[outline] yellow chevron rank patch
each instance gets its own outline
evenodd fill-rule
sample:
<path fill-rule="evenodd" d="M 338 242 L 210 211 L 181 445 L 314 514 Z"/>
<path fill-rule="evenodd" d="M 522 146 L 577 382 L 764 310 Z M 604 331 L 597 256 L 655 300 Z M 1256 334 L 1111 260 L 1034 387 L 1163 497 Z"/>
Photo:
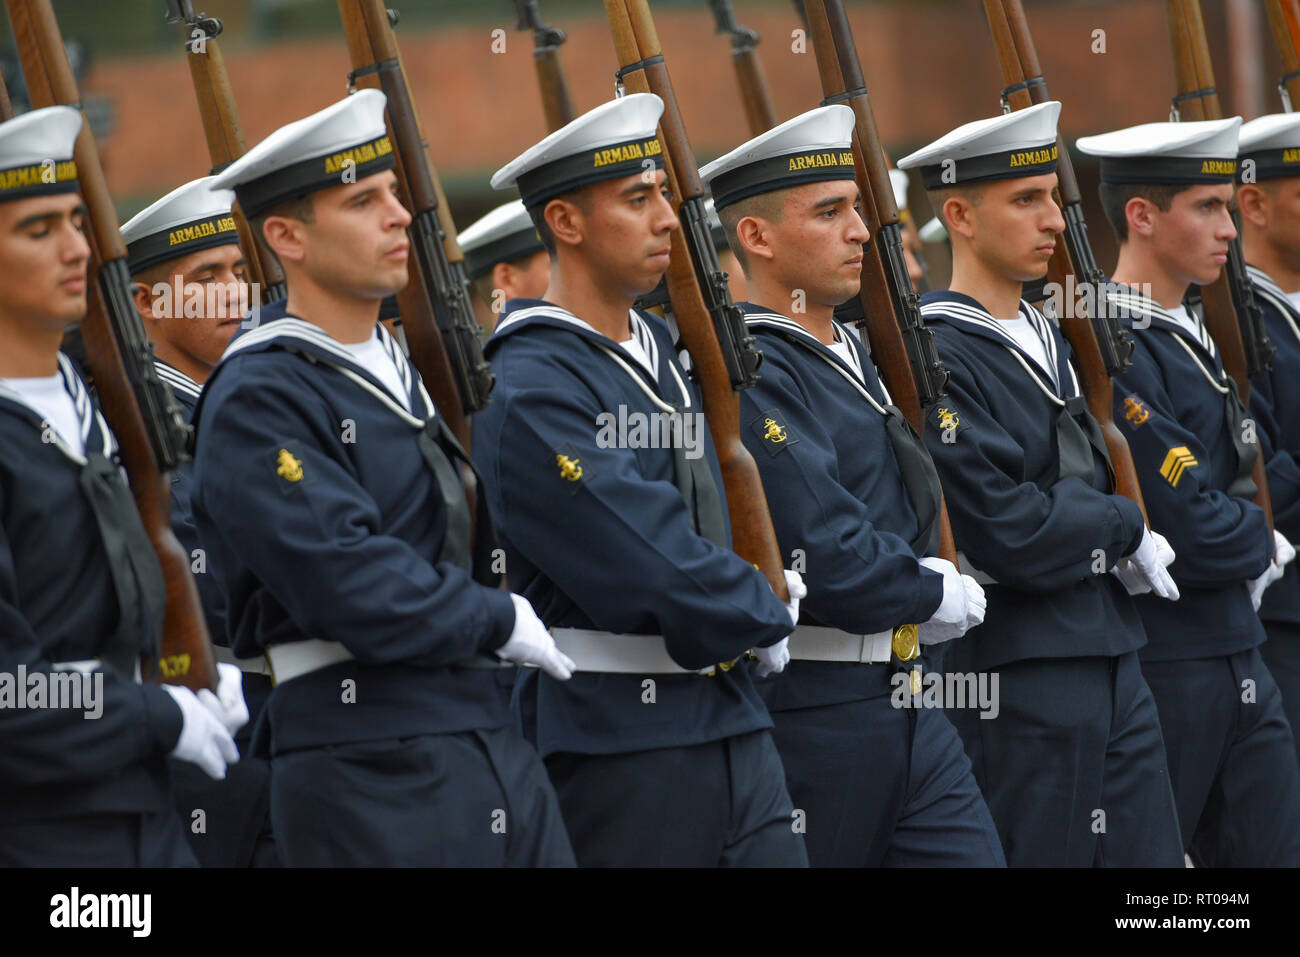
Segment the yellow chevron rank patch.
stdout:
<path fill-rule="evenodd" d="M 1160 469 L 1160 473 L 1172 487 L 1176 488 L 1186 469 L 1193 467 L 1199 464 L 1187 446 L 1171 448 L 1166 456 Z"/>

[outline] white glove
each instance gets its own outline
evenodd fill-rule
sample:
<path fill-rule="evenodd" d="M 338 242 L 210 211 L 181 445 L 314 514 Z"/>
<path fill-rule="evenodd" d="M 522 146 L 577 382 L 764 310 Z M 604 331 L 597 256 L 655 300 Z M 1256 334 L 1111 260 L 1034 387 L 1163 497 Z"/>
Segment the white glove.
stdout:
<path fill-rule="evenodd" d="M 181 711 L 183 726 L 171 756 L 197 765 L 213 779 L 224 779 L 227 765 L 238 760 L 238 750 L 230 733 L 217 715 L 187 687 L 164 684 L 162 689 L 171 695 Z M 216 696 L 204 689 L 216 702 Z"/>
<path fill-rule="evenodd" d="M 1275 551 L 1274 557 L 1263 574 L 1249 584 L 1251 598 L 1254 609 L 1258 611 L 1261 605 L 1264 592 L 1271 584 L 1281 579 L 1284 574 L 1284 566 L 1296 558 L 1296 551 L 1283 534 L 1274 529 Z"/>
<path fill-rule="evenodd" d="M 959 637 L 971 628 L 983 623 L 986 607 L 986 597 L 982 588 L 972 577 L 961 574 L 951 562 L 937 557 L 927 557 L 919 560 L 919 565 L 943 575 L 944 596 L 939 607 L 929 620 L 918 625 L 918 640 L 921 645 L 933 645 Z"/>
<path fill-rule="evenodd" d="M 784 603 L 791 618 L 792 627 L 797 625 L 799 614 L 799 600 L 807 596 L 807 589 L 799 572 L 788 569 L 783 569 L 790 601 Z"/>
<path fill-rule="evenodd" d="M 1110 570 L 1124 586 L 1129 595 L 1136 595 L 1153 592 L 1159 597 L 1177 601 L 1181 594 L 1166 568 L 1174 559 L 1174 551 L 1163 536 L 1149 529 L 1144 529 L 1142 538 L 1136 550 L 1116 563 Z"/>
<path fill-rule="evenodd" d="M 552 636 L 538 617 L 527 599 L 517 594 L 510 594 L 515 610 L 515 625 L 507 642 L 495 651 L 499 657 L 516 663 L 536 665 L 553 678 L 564 680 L 571 678 L 576 667 L 575 663 L 558 649 Z"/>
<path fill-rule="evenodd" d="M 1280 568 L 1284 568 L 1288 564 L 1296 558 L 1296 550 L 1286 537 L 1279 531 L 1274 529 L 1275 553 L 1274 561 Z"/>
<path fill-rule="evenodd" d="M 207 689 L 202 689 L 197 696 L 199 701 L 217 717 L 230 734 L 234 734 L 249 721 L 249 712 L 242 692 L 242 673 L 237 666 L 227 663 L 217 663 L 219 680 L 216 695 Z"/>
<path fill-rule="evenodd" d="M 757 661 L 755 668 L 758 677 L 763 678 L 782 672 L 792 657 L 788 649 L 788 636 L 771 646 L 760 648 L 754 648 L 752 652 Z"/>

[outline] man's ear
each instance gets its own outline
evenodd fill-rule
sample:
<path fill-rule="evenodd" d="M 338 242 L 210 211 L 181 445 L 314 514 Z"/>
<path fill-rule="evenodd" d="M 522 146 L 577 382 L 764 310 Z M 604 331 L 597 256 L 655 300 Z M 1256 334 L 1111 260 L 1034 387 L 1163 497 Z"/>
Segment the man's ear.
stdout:
<path fill-rule="evenodd" d="M 301 221 L 282 216 L 268 216 L 262 225 L 263 237 L 267 245 L 278 257 L 283 262 L 301 263 L 306 257 L 306 244 L 304 232 L 304 225 Z"/>
<path fill-rule="evenodd" d="M 1268 192 L 1257 185 L 1249 184 L 1243 184 L 1238 187 L 1237 194 L 1237 202 L 1242 218 L 1261 230 L 1267 227 L 1271 218 L 1270 199 Z"/>
<path fill-rule="evenodd" d="M 561 198 L 549 200 L 543 211 L 543 217 L 557 242 L 573 246 L 580 244 L 585 235 L 585 216 L 582 210 L 577 204 Z"/>
<path fill-rule="evenodd" d="M 1133 196 L 1126 203 L 1124 209 L 1129 235 L 1140 235 L 1146 237 L 1152 236 L 1156 228 L 1155 218 L 1159 210 L 1155 203 L 1142 197 Z"/>
<path fill-rule="evenodd" d="M 502 290 L 507 300 L 515 297 L 516 287 L 515 279 L 516 271 L 514 267 L 508 263 L 502 262 L 494 265 L 491 272 L 492 290 Z"/>
<path fill-rule="evenodd" d="M 132 303 L 146 324 L 154 322 L 161 318 L 155 311 L 155 298 L 151 287 L 144 282 L 134 281 L 131 284 Z"/>
<path fill-rule="evenodd" d="M 941 216 L 949 231 L 962 236 L 967 239 L 973 238 L 975 229 L 974 222 L 974 205 L 967 197 L 959 195 L 951 195 L 944 202 L 940 210 Z"/>
<path fill-rule="evenodd" d="M 753 216 L 744 216 L 736 223 L 736 236 L 750 264 L 756 259 L 772 260 L 775 254 L 770 242 L 770 224 L 763 219 Z"/>

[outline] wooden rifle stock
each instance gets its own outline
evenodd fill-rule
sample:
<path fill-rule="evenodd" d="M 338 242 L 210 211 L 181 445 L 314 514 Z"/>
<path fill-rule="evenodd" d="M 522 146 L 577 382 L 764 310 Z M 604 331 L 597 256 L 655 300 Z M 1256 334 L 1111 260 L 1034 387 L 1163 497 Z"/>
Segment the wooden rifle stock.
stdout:
<path fill-rule="evenodd" d="M 751 136 L 757 136 L 775 127 L 778 121 L 772 103 L 761 62 L 756 51 L 760 36 L 754 29 L 738 26 L 731 0 L 708 0 L 716 21 L 716 33 L 729 35 L 731 39 L 731 55 Z"/>
<path fill-rule="evenodd" d="M 1096 265 L 1084 226 L 1081 196 L 1066 145 L 1058 133 L 1058 190 L 1055 198 L 1066 218 L 1067 228 L 1049 263 L 1048 279 L 1060 289 L 1092 286 L 1091 301 L 1102 315 L 1091 317 L 1081 303 L 1063 295 L 1059 323 L 1063 335 L 1069 342 L 1080 371 L 1082 389 L 1091 413 L 1100 427 L 1111 460 L 1115 491 L 1134 501 L 1147 514 L 1130 448 L 1114 421 L 1114 389 L 1112 376 L 1126 367 L 1133 347 L 1132 339 L 1104 307 L 1101 292 L 1102 273 Z M 1013 109 L 1022 109 L 1050 99 L 1020 0 L 985 0 L 984 4 L 1003 77 L 1005 99 Z M 1106 342 L 1109 350 L 1104 354 L 1101 343 Z"/>
<path fill-rule="evenodd" d="M 1265 0 L 1265 4 L 1283 68 L 1283 75 L 1278 84 L 1286 112 L 1292 112 L 1300 100 L 1300 0 Z"/>
<path fill-rule="evenodd" d="M 1241 314 L 1241 307 L 1257 311 L 1249 283 L 1245 276 L 1240 240 L 1237 236 L 1230 243 L 1227 263 L 1215 282 L 1202 288 L 1205 324 L 1219 350 L 1225 372 L 1234 379 L 1243 408 L 1249 409 L 1251 366 L 1259 357 L 1249 354 L 1243 333 L 1253 333 L 1257 350 L 1262 348 L 1261 338 L 1266 343 L 1262 317 Z M 1174 102 L 1178 114 L 1186 113 L 1189 120 L 1222 119 L 1199 0 L 1165 0 L 1170 32 L 1178 95 Z M 1257 488 L 1255 503 L 1264 510 L 1269 526 L 1273 528 L 1273 518 L 1262 449 L 1256 459 L 1252 476 Z M 1233 288 L 1234 277 L 1243 288 Z"/>
<path fill-rule="evenodd" d="M 0 75 L 0 123 L 12 118 L 14 114 L 10 97 L 2 75 Z"/>
<path fill-rule="evenodd" d="M 694 156 L 685 131 L 651 15 L 645 0 L 604 0 L 625 85 L 634 92 L 654 92 L 664 101 L 665 108 L 660 127 L 667 175 L 681 224 L 673 230 L 667 284 L 679 330 L 699 378 L 705 412 L 719 457 L 735 552 L 761 570 L 781 600 L 788 600 L 782 560 L 757 466 L 740 438 L 739 399 L 736 390 L 753 382 L 759 357 L 737 307 L 732 303 L 708 233 L 703 204 L 703 188 Z"/>
<path fill-rule="evenodd" d="M 485 405 L 493 379 L 481 353 L 463 259 L 416 115 L 388 14 L 381 0 L 338 0 L 353 68 L 352 83 L 383 90 L 387 97 L 387 122 L 395 153 L 399 195 L 414 217 L 410 229 L 414 265 L 409 283 L 397 296 L 411 358 L 443 415 L 464 447 L 469 448 L 469 413 Z"/>
<path fill-rule="evenodd" d="M 217 677 L 209 638 L 188 559 L 174 535 L 169 512 L 170 480 L 166 473 L 185 459 L 189 430 L 169 390 L 158 378 L 142 321 L 131 300 L 125 248 L 90 128 L 84 117 L 74 152 L 81 194 L 88 211 L 86 235 L 91 251 L 87 287 L 88 311 L 81 324 L 90 370 L 104 415 L 119 442 L 119 450 L 141 518 L 162 569 L 166 590 L 166 607 L 160 660 L 141 662 L 148 677 L 197 689 L 216 689 Z M 80 99 L 49 0 L 5 0 L 32 105 L 37 108 L 58 105 L 80 106 Z"/>
<path fill-rule="evenodd" d="M 948 375 L 937 354 L 932 332 L 924 326 L 917 296 L 910 283 L 904 260 L 898 213 L 883 147 L 880 143 L 851 30 L 841 0 L 812 0 L 804 5 L 826 102 L 845 102 L 854 112 L 853 154 L 863 216 L 874 240 L 864 244 L 861 295 L 865 319 L 864 325 L 872 357 L 896 405 L 919 435 L 924 435 L 926 408 L 941 396 Z M 957 552 L 946 507 L 941 498 L 939 556 L 956 564 Z"/>
<path fill-rule="evenodd" d="M 183 23 L 186 33 L 187 59 L 214 174 L 244 154 L 247 148 L 221 50 L 217 38 L 223 28 L 219 19 L 194 14 L 191 0 L 169 0 L 168 22 Z M 269 303 L 283 299 L 286 293 L 285 278 L 279 263 L 254 233 L 236 202 L 232 210 L 249 281 L 257 291 L 256 303 Z"/>
<path fill-rule="evenodd" d="M 544 23 L 541 18 L 537 0 L 515 0 L 518 21 L 517 28 L 521 30 L 532 29 L 534 38 L 534 62 L 548 131 L 553 132 L 575 119 L 576 113 L 558 49 L 568 38 L 562 29 Z"/>

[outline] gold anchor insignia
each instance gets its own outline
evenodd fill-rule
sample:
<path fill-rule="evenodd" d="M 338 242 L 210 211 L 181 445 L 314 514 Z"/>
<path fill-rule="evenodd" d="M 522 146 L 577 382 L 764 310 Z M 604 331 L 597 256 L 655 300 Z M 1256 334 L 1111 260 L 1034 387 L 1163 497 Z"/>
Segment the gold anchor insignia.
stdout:
<path fill-rule="evenodd" d="M 1140 400 L 1135 400 L 1132 396 L 1125 398 L 1126 419 L 1136 426 L 1139 426 L 1147 421 L 1150 415 L 1149 411 L 1145 408 Z"/>
<path fill-rule="evenodd" d="M 917 657 L 919 646 L 917 625 L 913 624 L 905 624 L 894 629 L 892 640 L 892 649 L 895 656 L 901 661 L 910 661 Z"/>
<path fill-rule="evenodd" d="M 937 408 L 937 414 L 940 419 L 940 425 L 942 429 L 949 430 L 961 425 L 959 416 L 946 407 Z"/>
<path fill-rule="evenodd" d="M 583 469 L 578 458 L 572 458 L 563 454 L 557 454 L 556 459 L 562 477 L 569 481 L 578 481 L 583 476 Z"/>
<path fill-rule="evenodd" d="M 299 482 L 303 477 L 302 461 L 296 458 L 287 450 L 283 448 L 279 450 L 277 474 L 289 482 Z"/>
<path fill-rule="evenodd" d="M 787 437 L 786 429 L 780 425 L 771 417 L 766 417 L 764 422 L 765 428 L 764 439 L 777 443 L 784 442 Z"/>

